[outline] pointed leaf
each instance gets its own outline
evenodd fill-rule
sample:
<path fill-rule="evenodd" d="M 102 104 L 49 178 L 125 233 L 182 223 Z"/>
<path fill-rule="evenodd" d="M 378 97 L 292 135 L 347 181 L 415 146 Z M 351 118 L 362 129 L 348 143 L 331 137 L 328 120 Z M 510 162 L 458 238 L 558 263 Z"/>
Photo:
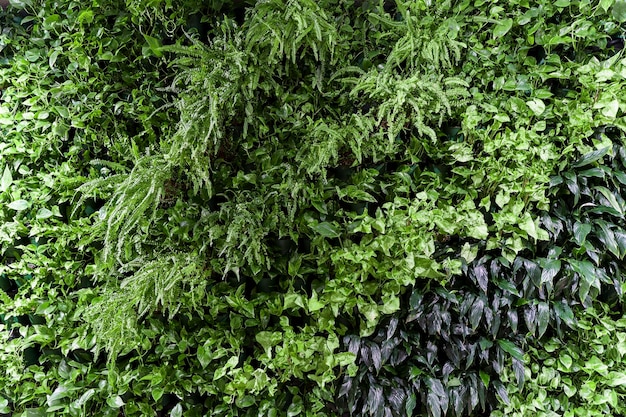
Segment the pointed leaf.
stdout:
<path fill-rule="evenodd" d="M 334 224 L 327 222 L 322 222 L 317 224 L 313 227 L 316 232 L 323 236 L 327 238 L 336 238 L 340 236 L 340 230 L 338 226 Z"/>
<path fill-rule="evenodd" d="M 493 34 L 494 38 L 499 38 L 503 36 L 510 31 L 513 25 L 513 19 L 509 18 L 500 21 L 496 24 L 493 30 Z"/>
<path fill-rule="evenodd" d="M 557 316 L 570 328 L 574 328 L 576 321 L 575 323 L 574 313 L 568 305 L 563 302 L 559 301 L 554 303 L 554 309 Z"/>
<path fill-rule="evenodd" d="M 619 212 L 622 216 L 624 213 L 623 205 L 619 203 L 616 196 L 607 188 L 602 186 L 597 186 L 593 188 L 601 193 L 606 199 L 609 203 L 610 207 Z"/>
<path fill-rule="evenodd" d="M 520 360 L 518 361 L 523 361 L 523 351 L 516 345 L 512 342 L 508 340 L 498 339 L 497 341 L 498 345 L 502 348 L 502 350 L 506 352 L 516 359 Z"/>
<path fill-rule="evenodd" d="M 470 324 L 474 330 L 478 327 L 485 307 L 485 302 L 482 297 L 478 297 L 475 301 L 470 310 L 470 319 L 469 317 Z"/>
<path fill-rule="evenodd" d="M 590 152 L 586 154 L 579 160 L 571 166 L 576 168 L 588 165 L 602 158 L 610 151 L 611 147 L 608 146 L 603 148 Z"/>
<path fill-rule="evenodd" d="M 606 222 L 602 221 L 597 221 L 600 228 L 597 232 L 597 236 L 600 241 L 605 247 L 607 249 L 617 257 L 620 257 L 620 249 L 617 241 L 615 235 Z"/>
<path fill-rule="evenodd" d="M 433 417 L 440 417 L 442 412 L 440 402 L 440 398 L 432 392 L 427 395 L 427 404 L 428 416 Z"/>
<path fill-rule="evenodd" d="M 557 259 L 549 259 L 542 263 L 541 283 L 543 284 L 548 283 L 552 284 L 554 277 L 557 275 L 561 268 L 561 261 Z"/>
<path fill-rule="evenodd" d="M 11 209 L 18 211 L 22 211 L 27 209 L 30 207 L 30 203 L 28 201 L 24 200 L 17 200 L 8 204 L 7 206 Z"/>
<path fill-rule="evenodd" d="M 503 384 L 499 381 L 494 381 L 493 385 L 495 389 L 497 394 L 502 401 L 503 402 L 507 405 L 511 404 L 510 403 L 510 399 L 509 399 L 507 391 Z"/>
<path fill-rule="evenodd" d="M 540 338 L 544 334 L 547 329 L 548 324 L 550 315 L 549 314 L 549 305 L 545 302 L 539 302 L 537 305 L 537 324 L 538 332 L 537 337 Z"/>
<path fill-rule="evenodd" d="M 0 180 L 0 192 L 4 192 L 4 191 L 8 190 L 13 181 L 11 171 L 8 166 L 6 166 L 3 173 L 2 177 Z"/>
<path fill-rule="evenodd" d="M 514 358 L 512 358 L 512 368 L 513 368 L 517 384 L 520 389 L 523 387 L 525 380 L 525 371 L 523 362 L 520 361 Z"/>
<path fill-rule="evenodd" d="M 573 232 L 574 238 L 576 242 L 579 246 L 583 244 L 592 227 L 591 224 L 586 223 L 582 223 L 577 221 L 573 227 Z"/>
<path fill-rule="evenodd" d="M 537 322 L 537 305 L 527 305 L 524 309 L 524 320 L 529 331 L 533 336 L 535 333 Z"/>

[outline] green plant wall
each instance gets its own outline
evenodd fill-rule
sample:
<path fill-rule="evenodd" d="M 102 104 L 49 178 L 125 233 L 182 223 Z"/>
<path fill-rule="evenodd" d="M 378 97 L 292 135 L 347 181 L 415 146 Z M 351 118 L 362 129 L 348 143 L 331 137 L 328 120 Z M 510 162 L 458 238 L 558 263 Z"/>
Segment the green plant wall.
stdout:
<path fill-rule="evenodd" d="M 547 359 L 561 340 L 563 356 L 577 341 L 593 338 L 585 319 L 618 324 L 623 314 L 624 202 L 626 155 L 624 148 L 624 1 L 556 1 L 344 1 L 277 0 L 228 2 L 110 1 L 50 3 L 42 0 L 13 3 L 27 13 L 21 20 L 4 13 L 0 41 L 1 223 L 0 330 L 0 411 L 10 415 L 331 416 L 460 416 L 528 412 L 530 398 L 547 387 L 533 365 Z M 587 398 L 567 395 L 550 404 L 553 412 L 574 413 Z M 620 387 L 608 381 L 610 400 L 597 404 L 599 412 L 619 412 Z M 601 360 L 595 343 L 575 352 L 583 361 Z M 620 373 L 619 357 L 613 353 L 605 370 Z M 581 392 L 584 377 L 575 376 L 566 386 Z"/>

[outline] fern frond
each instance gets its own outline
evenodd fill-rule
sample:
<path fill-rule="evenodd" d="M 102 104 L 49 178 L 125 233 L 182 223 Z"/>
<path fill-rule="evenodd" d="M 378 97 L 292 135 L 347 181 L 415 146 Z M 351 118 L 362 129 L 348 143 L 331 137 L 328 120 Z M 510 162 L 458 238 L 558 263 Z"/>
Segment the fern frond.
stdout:
<path fill-rule="evenodd" d="M 184 307 L 192 311 L 203 304 L 210 274 L 198 253 L 174 253 L 144 264 L 136 273 L 122 281 L 120 287 L 114 286 L 109 288 L 87 308 L 84 315 L 87 322 L 92 326 L 109 355 L 109 360 L 113 362 L 118 354 L 137 347 L 139 339 L 138 323 L 141 318 L 158 310 L 166 312 L 170 319 Z"/>

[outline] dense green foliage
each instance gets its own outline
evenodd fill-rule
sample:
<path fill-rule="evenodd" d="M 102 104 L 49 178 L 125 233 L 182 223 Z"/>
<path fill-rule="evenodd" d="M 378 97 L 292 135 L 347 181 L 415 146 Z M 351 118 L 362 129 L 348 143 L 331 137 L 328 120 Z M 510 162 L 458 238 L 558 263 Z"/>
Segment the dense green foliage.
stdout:
<path fill-rule="evenodd" d="M 14 0 L 1 18 L 0 53 L 0 239 L 3 261 L 0 274 L 0 413 L 18 416 L 58 415 L 199 416 L 375 416 L 568 415 L 621 415 L 626 398 L 623 259 L 626 254 L 626 123 L 626 60 L 622 55 L 626 2 L 610 0 L 506 1 L 385 1 L 241 0 L 237 1 L 95 0 L 89 6 L 80 1 Z"/>

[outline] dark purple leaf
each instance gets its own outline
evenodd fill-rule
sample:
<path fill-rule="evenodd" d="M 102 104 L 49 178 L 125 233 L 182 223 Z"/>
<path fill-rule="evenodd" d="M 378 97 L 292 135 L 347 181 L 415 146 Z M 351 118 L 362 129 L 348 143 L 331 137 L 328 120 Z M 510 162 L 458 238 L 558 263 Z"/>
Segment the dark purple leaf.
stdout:
<path fill-rule="evenodd" d="M 439 335 L 441 331 L 442 319 L 440 309 L 440 307 L 437 303 L 433 308 L 432 312 L 428 316 L 428 331 L 430 335 Z"/>
<path fill-rule="evenodd" d="M 431 393 L 428 394 L 427 399 L 427 403 L 428 415 L 432 417 L 440 417 L 442 412 L 440 402 L 440 398 L 436 395 L 431 392 Z"/>
<path fill-rule="evenodd" d="M 468 378 L 469 394 L 469 400 L 468 409 L 470 412 L 474 410 L 479 403 L 478 386 L 478 382 L 476 378 Z M 475 377 L 475 374 L 471 374 L 470 377 L 473 376 Z M 482 385 L 482 381 L 480 384 Z"/>
<path fill-rule="evenodd" d="M 387 330 L 387 339 L 391 339 L 395 333 L 397 328 L 398 324 L 399 321 L 397 317 L 393 317 L 390 321 Z"/>
<path fill-rule="evenodd" d="M 357 336 L 346 336 L 347 339 L 348 337 L 348 351 L 353 354 L 358 355 L 358 353 L 360 349 L 361 342 L 359 337 Z"/>
<path fill-rule="evenodd" d="M 536 305 L 527 305 L 524 309 L 524 320 L 529 331 L 532 335 L 535 335 L 536 323 L 537 325 L 536 318 L 537 313 L 536 309 Z"/>
<path fill-rule="evenodd" d="M 396 388 L 392 388 L 391 392 L 388 397 L 388 401 L 392 408 L 398 413 L 402 411 L 405 406 L 405 402 L 407 399 L 407 395 L 404 389 Z"/>
<path fill-rule="evenodd" d="M 522 388 L 525 381 L 524 365 L 522 361 L 520 361 L 514 358 L 512 358 L 512 366 L 516 379 L 517 384 L 520 389 Z"/>
<path fill-rule="evenodd" d="M 345 377 L 343 382 L 340 388 L 339 394 L 339 398 L 346 396 L 347 396 L 352 386 L 353 381 L 354 379 L 353 378 Z"/>
<path fill-rule="evenodd" d="M 461 359 L 459 346 L 458 348 L 457 343 L 463 343 L 457 339 L 453 339 L 455 343 L 450 343 L 446 344 L 445 349 L 445 351 L 447 356 L 454 364 L 456 368 L 459 368 Z"/>
<path fill-rule="evenodd" d="M 384 402 L 383 399 L 383 388 L 378 385 L 371 385 L 369 391 L 368 399 L 367 404 L 367 409 L 369 410 L 369 414 L 376 415 L 383 411 Z"/>
<path fill-rule="evenodd" d="M 457 368 L 450 362 L 446 362 L 442 368 L 441 374 L 445 381 L 455 370 Z"/>
<path fill-rule="evenodd" d="M 473 274 L 480 289 L 485 293 L 487 292 L 489 278 L 488 277 L 488 272 L 484 264 L 480 264 L 473 268 Z"/>
<path fill-rule="evenodd" d="M 447 399 L 447 394 L 440 380 L 435 378 L 426 378 L 425 382 L 431 393 L 434 393 L 436 396 L 441 397 L 446 397 Z"/>
<path fill-rule="evenodd" d="M 466 350 L 467 354 L 466 359 L 466 368 L 469 368 L 473 363 L 476 355 L 477 345 L 477 344 L 472 343 L 466 345 Z"/>
<path fill-rule="evenodd" d="M 493 381 L 492 385 L 493 385 L 495 390 L 497 394 L 500 398 L 506 405 L 510 405 L 510 402 L 507 391 L 504 385 L 499 381 Z"/>
<path fill-rule="evenodd" d="M 369 368 L 373 367 L 372 366 L 371 351 L 369 347 L 366 343 L 363 343 L 360 350 L 361 362 L 367 366 Z"/>
<path fill-rule="evenodd" d="M 537 337 L 540 338 L 544 334 L 547 329 L 548 324 L 550 315 L 549 312 L 549 305 L 545 302 L 538 302 L 537 307 L 537 327 L 538 332 Z"/>
<path fill-rule="evenodd" d="M 485 306 L 485 300 L 481 297 L 477 297 L 470 311 L 470 315 L 469 320 L 473 330 L 477 328 L 480 322 Z"/>
<path fill-rule="evenodd" d="M 524 265 L 526 272 L 528 276 L 536 287 L 539 288 L 541 284 L 541 270 L 538 264 L 532 261 L 528 260 L 524 260 Z"/>
<path fill-rule="evenodd" d="M 382 366 L 382 362 L 381 351 L 379 346 L 375 344 L 372 344 L 370 349 L 372 361 L 374 368 L 377 373 L 379 372 Z"/>
<path fill-rule="evenodd" d="M 453 406 L 455 416 L 460 417 L 463 412 L 465 400 L 464 396 L 464 392 L 466 391 L 465 387 L 455 387 L 450 390 L 450 401 Z"/>
<path fill-rule="evenodd" d="M 510 325 L 513 332 L 513 333 L 517 333 L 518 325 L 518 314 L 516 310 L 509 310 L 507 313 L 508 321 Z"/>

